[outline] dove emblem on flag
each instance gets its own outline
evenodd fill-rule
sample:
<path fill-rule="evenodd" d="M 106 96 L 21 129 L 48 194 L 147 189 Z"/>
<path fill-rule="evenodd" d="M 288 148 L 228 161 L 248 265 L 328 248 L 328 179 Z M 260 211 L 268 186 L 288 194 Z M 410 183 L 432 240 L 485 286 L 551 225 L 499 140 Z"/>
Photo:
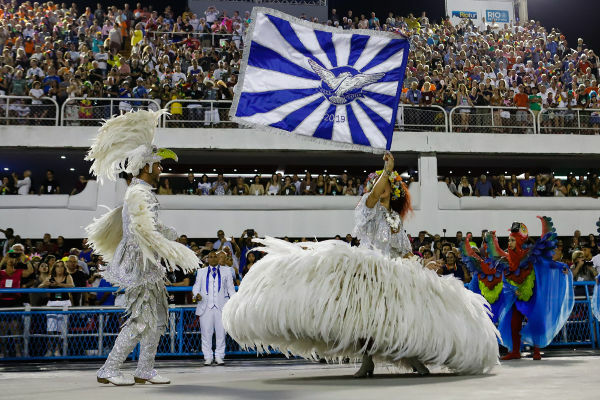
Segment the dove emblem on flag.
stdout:
<path fill-rule="evenodd" d="M 379 80 L 384 77 L 385 73 L 363 74 L 351 67 L 347 66 L 342 67 L 331 70 L 322 67 L 313 60 L 309 59 L 307 60 L 313 70 L 321 79 L 323 83 L 320 90 L 329 102 L 333 104 L 340 105 L 347 104 L 363 95 L 362 88 Z"/>
<path fill-rule="evenodd" d="M 246 34 L 245 45 L 238 83 L 234 90 L 234 98 L 230 114 L 231 120 L 247 126 L 280 133 L 300 135 L 311 138 L 343 143 L 365 151 L 365 146 L 378 149 L 390 149 L 409 50 L 409 41 L 397 33 L 367 30 L 346 30 L 308 22 L 268 8 L 254 7 L 252 17 L 252 22 Z"/>

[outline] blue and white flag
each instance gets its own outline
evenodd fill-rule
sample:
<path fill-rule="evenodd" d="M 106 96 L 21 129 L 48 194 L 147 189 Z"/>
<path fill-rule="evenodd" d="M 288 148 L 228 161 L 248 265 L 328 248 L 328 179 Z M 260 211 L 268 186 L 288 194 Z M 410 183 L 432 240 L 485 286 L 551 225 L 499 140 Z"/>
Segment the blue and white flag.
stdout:
<path fill-rule="evenodd" d="M 233 120 L 244 125 L 274 129 L 282 132 L 296 134 L 353 145 L 359 145 L 390 150 L 393 132 L 409 49 L 409 41 L 396 33 L 365 30 L 347 31 L 304 21 L 271 9 L 253 8 L 252 23 L 247 34 L 241 73 L 230 115 Z"/>

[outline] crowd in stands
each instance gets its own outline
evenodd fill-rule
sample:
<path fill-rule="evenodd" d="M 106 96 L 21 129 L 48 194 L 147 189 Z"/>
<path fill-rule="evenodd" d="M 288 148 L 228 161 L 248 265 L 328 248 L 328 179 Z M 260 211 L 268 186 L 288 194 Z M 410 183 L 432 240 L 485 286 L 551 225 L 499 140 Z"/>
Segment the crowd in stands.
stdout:
<path fill-rule="evenodd" d="M 85 240 L 81 241 L 66 240 L 61 236 L 54 238 L 46 233 L 41 240 L 21 238 L 11 228 L 0 229 L 4 238 L 0 243 L 0 270 L 6 271 L 7 263 L 26 275 L 12 278 L 11 287 L 76 287 L 103 286 L 101 273 L 103 262 L 102 258 L 94 253 Z M 200 263 L 204 262 L 210 251 L 218 251 L 221 265 L 233 266 L 238 284 L 254 263 L 262 257 L 262 253 L 254 248 L 258 245 L 251 240 L 259 235 L 254 229 L 246 229 L 238 236 L 226 236 L 224 230 L 217 230 L 216 238 L 205 240 L 193 240 L 184 235 L 179 236 L 178 241 L 192 249 L 199 257 Z M 414 253 L 423 258 L 425 264 L 432 261 L 439 265 L 441 274 L 452 273 L 466 282 L 471 278 L 461 262 L 460 245 L 471 232 L 463 234 L 460 230 L 454 237 L 448 238 L 422 231 L 413 237 L 409 235 Z M 599 243 L 594 235 L 582 236 L 580 231 L 575 231 L 573 237 L 559 240 L 554 259 L 571 264 L 583 253 L 585 261 L 591 261 L 592 257 L 600 253 Z M 28 299 L 12 295 L 0 295 L 0 307 L 13 304 L 8 301 L 28 302 L 34 306 L 44 305 L 44 298 L 36 295 Z M 63 286 L 53 284 L 50 280 L 58 263 L 62 263 L 66 274 L 71 276 L 72 286 Z M 106 303 L 93 295 L 78 296 L 73 301 L 72 305 L 101 305 Z M 188 286 L 194 279 L 178 271 L 169 273 L 169 281 L 174 284 L 187 283 L 179 286 Z M 337 235 L 334 239 L 345 241 L 354 246 L 360 245 L 357 239 L 348 234 L 344 236 Z M 285 241 L 303 242 L 317 239 L 298 238 L 292 239 L 284 236 Z M 472 239 L 479 247 L 483 245 L 480 238 Z M 184 302 L 191 302 L 189 298 L 182 296 Z M 79 247 L 70 247 L 75 243 L 79 243 Z M 7 284 L 3 279 L 2 288 Z"/>
<path fill-rule="evenodd" d="M 0 245 L 0 288 L 44 288 L 53 289 L 81 287 L 86 288 L 108 288 L 113 286 L 101 276 L 105 263 L 101 256 L 95 254 L 85 241 L 65 240 L 61 235 L 54 239 L 46 233 L 41 240 L 20 238 L 11 228 L 0 229 L 4 237 Z M 252 240 L 260 235 L 253 229 L 246 229 L 237 237 L 225 235 L 224 230 L 218 230 L 216 238 L 207 240 L 193 240 L 182 234 L 177 240 L 191 249 L 197 254 L 200 266 L 207 261 L 208 253 L 217 252 L 219 265 L 230 266 L 237 286 L 257 262 L 264 255 Z M 454 237 L 448 238 L 422 231 L 410 238 L 413 253 L 421 258 L 424 267 L 435 271 L 440 275 L 451 275 L 467 283 L 473 278 L 462 261 L 459 247 L 471 233 L 458 231 Z M 26 305 L 64 308 L 75 306 L 120 306 L 119 293 L 98 291 L 69 293 L 57 291 L 50 293 L 0 293 L 0 308 L 12 308 Z M 580 231 L 575 231 L 573 237 L 558 239 L 553 259 L 567 263 L 573 273 L 574 281 L 594 281 L 600 272 L 600 250 L 598 238 L 592 234 L 583 237 Z M 48 314 L 46 318 L 47 344 L 43 347 L 46 357 L 62 355 L 62 342 L 53 338 L 61 336 L 62 332 L 80 329 L 76 325 L 82 322 L 74 316 L 67 318 L 57 314 Z M 16 318 L 0 318 L 0 359 L 6 357 L 21 357 L 23 342 L 18 337 L 24 333 L 18 314 Z M 176 271 L 167 272 L 166 285 L 188 287 L 195 281 L 194 275 Z M 191 292 L 169 293 L 169 303 L 178 305 L 193 304 Z M 334 239 L 344 241 L 353 246 L 359 245 L 359 241 L 348 234 L 344 236 L 337 235 Z M 479 238 L 472 238 L 469 245 L 482 249 L 484 230 Z M 305 238 L 291 239 L 284 236 L 283 241 L 306 242 L 312 240 Z M 117 329 L 118 321 L 109 315 L 112 329 Z M 12 346 L 7 348 L 7 335 L 13 335 Z M 585 291 L 578 293 L 579 287 L 575 287 L 576 294 L 585 295 Z M 79 248 L 70 246 L 79 241 Z M 505 240 L 501 240 L 501 244 L 506 245 Z"/>
<path fill-rule="evenodd" d="M 446 176 L 443 180 L 453 194 L 459 197 L 475 196 L 480 197 L 589 197 L 596 198 L 600 197 L 600 179 L 597 173 L 576 176 L 570 173 L 564 180 L 549 174 L 539 173 L 535 175 L 525 172 L 521 179 L 514 175 L 498 175 L 488 176 L 484 174 L 472 177 L 468 176 L 456 177 Z"/>
<path fill-rule="evenodd" d="M 80 175 L 74 183 L 70 192 L 62 190 L 60 180 L 56 177 L 53 170 L 47 170 L 37 185 L 30 170 L 25 170 L 21 175 L 14 171 L 9 175 L 0 175 L 0 195 L 57 194 L 67 194 L 74 195 L 79 193 L 85 189 L 88 180 L 85 175 Z"/>
<path fill-rule="evenodd" d="M 306 172 L 301 179 L 298 174 L 284 176 L 280 173 L 275 173 L 269 178 L 262 178 L 259 174 L 248 180 L 241 177 L 227 179 L 220 172 L 215 179 L 210 179 L 205 173 L 197 179 L 195 174 L 189 173 L 186 179 L 173 182 L 168 178 L 161 179 L 157 193 L 165 195 L 179 194 L 200 195 L 253 195 L 257 196 L 268 195 L 280 195 L 284 196 L 295 195 L 335 195 L 357 196 L 362 194 L 364 190 L 364 179 L 349 176 L 346 172 L 338 176 L 326 174 L 320 174 L 313 178 L 310 172 Z"/>
<path fill-rule="evenodd" d="M 116 112 L 145 106 L 145 99 L 155 99 L 161 107 L 171 100 L 231 100 L 242 57 L 243 39 L 250 21 L 250 14 L 229 13 L 210 7 L 200 15 L 188 11 L 176 16 L 170 7 L 160 11 L 138 2 L 134 8 L 127 4 L 121 7 L 78 8 L 77 4 L 33 3 L 1 0 L 0 5 L 0 94 L 30 95 L 38 104 L 42 96 L 51 97 L 61 104 L 69 97 L 120 99 Z M 475 122 L 469 114 L 471 106 L 496 106 L 495 126 L 501 126 L 504 119 L 511 118 L 522 124 L 527 119 L 526 108 L 537 115 L 542 108 L 559 107 L 572 109 L 599 108 L 597 79 L 600 59 L 580 38 L 570 46 L 560 30 L 546 28 L 534 21 L 518 24 L 465 19 L 455 25 L 447 18 L 439 22 L 430 21 L 426 15 L 404 17 L 391 12 L 381 19 L 374 13 L 359 15 L 348 9 L 343 16 L 332 8 L 328 22 L 302 15 L 302 18 L 344 29 L 358 28 L 399 32 L 410 36 L 411 50 L 407 68 L 403 98 L 404 103 L 421 106 L 439 105 L 448 110 L 456 106 L 465 107 L 457 117 L 463 126 Z M 83 99 L 66 112 L 76 119 L 109 117 L 115 110 L 100 101 Z M 174 119 L 185 118 L 219 121 L 227 118 L 226 110 L 193 110 L 176 101 L 169 106 Z M 571 111 L 544 114 L 543 125 L 547 127 L 570 126 L 574 118 Z M 600 116 L 590 112 L 588 123 L 600 128 Z M 512 116 L 500 107 L 520 107 L 523 111 Z"/>

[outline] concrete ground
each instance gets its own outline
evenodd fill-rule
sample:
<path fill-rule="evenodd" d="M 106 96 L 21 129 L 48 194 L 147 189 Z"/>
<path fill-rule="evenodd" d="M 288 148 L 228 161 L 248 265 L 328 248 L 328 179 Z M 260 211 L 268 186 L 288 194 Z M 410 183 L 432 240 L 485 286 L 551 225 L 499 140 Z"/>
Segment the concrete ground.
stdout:
<path fill-rule="evenodd" d="M 59 400 L 82 399 L 122 400 L 185 399 L 263 400 L 272 399 L 292 400 L 297 399 L 358 399 L 362 400 L 389 399 L 512 399 L 574 399 L 578 400 L 599 399 L 598 372 L 600 368 L 600 354 L 591 352 L 574 354 L 564 351 L 536 362 L 529 358 L 516 361 L 505 362 L 488 375 L 478 376 L 457 376 L 437 371 L 426 377 L 419 377 L 413 374 L 397 374 L 385 367 L 378 367 L 374 378 L 358 380 L 351 378 L 356 369 L 355 365 L 328 365 L 297 360 L 267 359 L 233 360 L 223 367 L 203 367 L 200 360 L 167 360 L 156 363 L 158 371 L 172 380 L 171 385 L 137 385 L 130 387 L 117 387 L 96 383 L 95 371 L 102 363 L 0 364 L 0 397 L 9 400 L 30 399 Z M 132 374 L 135 365 L 128 361 L 125 370 Z"/>

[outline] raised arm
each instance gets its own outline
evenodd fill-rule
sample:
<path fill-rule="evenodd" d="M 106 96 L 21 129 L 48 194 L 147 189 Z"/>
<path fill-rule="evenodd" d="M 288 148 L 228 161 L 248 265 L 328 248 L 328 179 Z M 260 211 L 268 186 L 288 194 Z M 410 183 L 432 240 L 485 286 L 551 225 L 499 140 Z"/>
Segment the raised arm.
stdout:
<path fill-rule="evenodd" d="M 376 183 L 370 193 L 366 201 L 366 206 L 369 208 L 373 208 L 377 203 L 385 190 L 388 180 L 390 174 L 394 168 L 394 160 L 393 156 L 390 152 L 386 152 L 383 157 L 384 163 L 384 170 Z"/>

